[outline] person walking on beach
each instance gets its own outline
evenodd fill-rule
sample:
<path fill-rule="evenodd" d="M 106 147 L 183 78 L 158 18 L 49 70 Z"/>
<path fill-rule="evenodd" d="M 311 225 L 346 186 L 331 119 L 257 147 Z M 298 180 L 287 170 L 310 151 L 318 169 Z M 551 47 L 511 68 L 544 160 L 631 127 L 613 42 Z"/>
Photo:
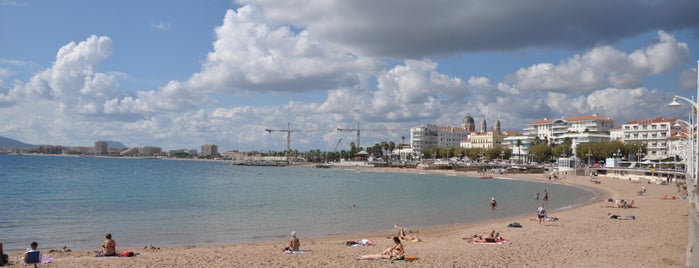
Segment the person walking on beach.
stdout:
<path fill-rule="evenodd" d="M 537 210 L 537 215 L 540 224 L 543 224 L 546 216 L 546 211 L 544 207 L 545 205 L 545 203 L 542 203 L 540 207 Z"/>
<path fill-rule="evenodd" d="M 108 232 L 105 236 L 106 240 L 103 242 L 101 252 L 104 256 L 117 256 L 116 249 L 116 242 L 112 239 L 112 235 Z"/>
<path fill-rule="evenodd" d="M 493 196 L 490 201 L 490 203 L 491 209 L 495 210 L 496 209 L 498 204 L 497 203 L 497 202 Z"/>

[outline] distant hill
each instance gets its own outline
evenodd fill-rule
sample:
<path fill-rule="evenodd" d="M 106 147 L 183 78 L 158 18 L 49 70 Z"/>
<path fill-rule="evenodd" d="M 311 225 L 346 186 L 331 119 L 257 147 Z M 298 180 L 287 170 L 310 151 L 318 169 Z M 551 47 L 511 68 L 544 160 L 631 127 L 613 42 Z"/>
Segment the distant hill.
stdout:
<path fill-rule="evenodd" d="M 0 147 L 7 147 L 24 148 L 29 149 L 34 148 L 37 146 L 35 145 L 29 144 L 18 141 L 13 139 L 7 138 L 0 136 Z"/>
<path fill-rule="evenodd" d="M 12 139 L 0 136 L 0 147 L 9 147 L 22 148 L 31 149 L 36 147 L 36 145 L 29 144 L 25 143 Z M 129 148 L 120 142 L 114 141 L 107 141 L 108 148 Z"/>

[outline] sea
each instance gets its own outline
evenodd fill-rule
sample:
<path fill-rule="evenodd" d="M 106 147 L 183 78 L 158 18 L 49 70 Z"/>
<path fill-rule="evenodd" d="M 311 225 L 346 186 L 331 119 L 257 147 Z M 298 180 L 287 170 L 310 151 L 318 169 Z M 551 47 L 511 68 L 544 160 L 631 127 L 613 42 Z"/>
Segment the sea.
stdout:
<path fill-rule="evenodd" d="M 536 182 L 501 178 L 487 179 L 449 175 L 381 172 L 338 168 L 237 166 L 221 161 L 206 161 L 23 155 L 0 155 L 0 241 L 6 250 L 26 249 L 31 241 L 38 241 L 41 248 L 98 249 L 106 233 L 112 233 L 120 248 L 141 248 L 148 245 L 163 246 L 225 244 L 285 240 L 293 230 L 301 237 L 320 237 L 339 234 L 356 234 L 381 232 L 394 233 L 394 223 L 413 230 L 464 223 L 472 223 L 525 215 L 534 215 L 540 201 L 535 200 L 535 192 L 549 191 L 548 213 L 586 204 L 598 197 L 598 192 L 564 183 Z M 500 206 L 494 211 L 489 205 L 490 198 L 495 198 Z"/>

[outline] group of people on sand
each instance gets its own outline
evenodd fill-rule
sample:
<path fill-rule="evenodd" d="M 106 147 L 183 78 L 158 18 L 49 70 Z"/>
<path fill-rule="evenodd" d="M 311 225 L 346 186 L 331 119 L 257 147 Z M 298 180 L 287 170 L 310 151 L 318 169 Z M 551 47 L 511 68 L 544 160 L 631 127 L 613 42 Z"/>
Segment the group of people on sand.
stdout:
<path fill-rule="evenodd" d="M 99 256 L 117 256 L 116 247 L 116 242 L 112 239 L 112 235 L 108 232 L 105 236 L 106 240 L 103 242 L 99 251 Z M 29 258 L 30 253 L 38 251 L 38 242 L 34 241 L 30 243 L 30 246 L 22 256 L 22 261 L 26 263 Z M 2 251 L 2 245 L 0 242 L 0 254 Z M 37 264 L 34 264 L 34 267 L 37 267 Z M 67 247 L 64 247 L 65 251 Z"/>

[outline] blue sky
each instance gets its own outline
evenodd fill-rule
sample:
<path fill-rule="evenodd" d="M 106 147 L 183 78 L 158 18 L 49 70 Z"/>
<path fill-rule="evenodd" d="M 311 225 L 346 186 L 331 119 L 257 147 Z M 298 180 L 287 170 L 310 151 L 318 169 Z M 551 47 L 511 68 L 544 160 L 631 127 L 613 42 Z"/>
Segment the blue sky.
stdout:
<path fill-rule="evenodd" d="M 188 1 L 44 1 L 0 0 L 0 135 L 33 144 L 91 145 L 97 140 L 115 140 L 130 146 L 160 146 L 166 149 L 197 148 L 206 143 L 218 144 L 221 150 L 284 150 L 285 134 L 264 132 L 264 128 L 283 129 L 292 124 L 292 150 L 332 150 L 341 137 L 343 149 L 356 138 L 353 133 L 335 131 L 361 124 L 362 146 L 409 137 L 409 129 L 424 124 L 458 126 L 467 114 L 492 126 L 498 117 L 504 129 L 521 130 L 526 124 L 540 119 L 597 114 L 614 119 L 618 123 L 661 116 L 686 118 L 688 109 L 671 109 L 666 106 L 674 95 L 689 97 L 696 95 L 699 17 L 692 13 L 699 9 L 699 2 L 678 0 L 586 1 L 563 0 L 509 1 L 470 0 L 466 1 L 319 1 L 220 0 Z"/>

